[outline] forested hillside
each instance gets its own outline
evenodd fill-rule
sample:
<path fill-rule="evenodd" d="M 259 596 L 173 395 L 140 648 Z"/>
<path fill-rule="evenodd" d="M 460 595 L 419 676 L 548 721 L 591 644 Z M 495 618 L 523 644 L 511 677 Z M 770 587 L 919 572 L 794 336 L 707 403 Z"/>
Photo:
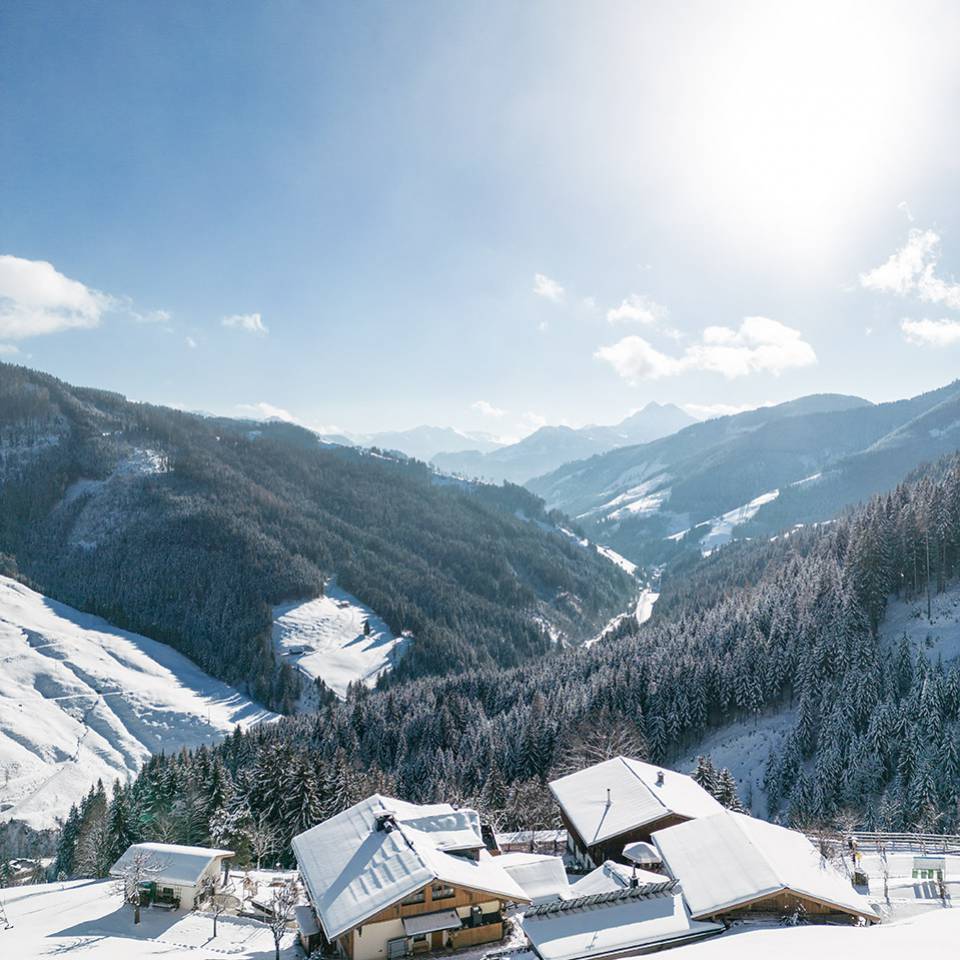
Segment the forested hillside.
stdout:
<path fill-rule="evenodd" d="M 637 564 L 674 562 L 684 554 L 706 550 L 731 537 L 769 536 L 800 523 L 820 522 L 899 483 L 912 468 L 956 450 L 960 410 L 960 381 L 906 400 L 873 405 L 854 396 L 818 395 L 697 424 L 652 443 L 627 447 L 565 466 L 526 485 L 551 505 L 577 518 L 590 537 L 611 546 Z"/>
<path fill-rule="evenodd" d="M 263 424 L 202 417 L 129 401 L 119 395 L 69 386 L 49 376 L 0 364 L 0 572 L 24 578 L 46 594 L 179 649 L 213 675 L 244 686 L 267 704 L 288 707 L 297 693 L 292 672 L 275 668 L 270 647 L 271 608 L 282 601 L 316 596 L 329 576 L 376 611 L 396 633 L 409 629 L 415 638 L 395 671 L 398 678 L 516 665 L 555 651 L 548 630 L 574 641 L 590 637 L 636 595 L 636 583 L 613 563 L 554 530 L 540 500 L 520 488 L 443 483 L 425 465 L 321 443 L 313 433 L 287 424 Z"/>
<path fill-rule="evenodd" d="M 79 848 L 77 838 L 118 817 L 135 834 L 187 841 L 212 840 L 235 848 L 268 827 L 281 851 L 290 835 L 376 788 L 414 800 L 469 800 L 504 825 L 537 827 L 554 815 L 542 781 L 572 765 L 615 752 L 635 753 L 666 764 L 726 722 L 794 708 L 796 720 L 782 750 L 771 753 L 766 779 L 771 810 L 784 820 L 803 825 L 845 817 L 873 827 L 956 830 L 960 769 L 960 667 L 931 660 L 904 640 L 891 646 L 878 631 L 891 598 L 936 595 L 960 573 L 960 459 L 950 459 L 834 523 L 771 542 L 733 544 L 686 571 L 676 590 L 668 586 L 652 620 L 614 639 L 507 671 L 481 670 L 443 679 L 423 679 L 393 690 L 357 693 L 316 717 L 293 719 L 233 737 L 214 750 L 154 759 L 133 785 L 119 791 L 112 805 L 105 796 L 91 795 L 67 826 L 60 858 L 66 870 Z"/>

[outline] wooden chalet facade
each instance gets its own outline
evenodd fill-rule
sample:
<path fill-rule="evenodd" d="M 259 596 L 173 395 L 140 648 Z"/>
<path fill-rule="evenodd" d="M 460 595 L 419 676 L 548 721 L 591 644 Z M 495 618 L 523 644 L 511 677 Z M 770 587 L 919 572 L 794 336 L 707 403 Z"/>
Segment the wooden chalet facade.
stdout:
<path fill-rule="evenodd" d="M 319 930 L 319 945 L 348 960 L 385 960 L 500 941 L 503 936 L 503 916 L 507 905 L 530 902 L 520 887 L 485 849 L 476 812 L 454 809 L 448 805 L 419 806 L 376 795 L 293 839 L 293 847 Z M 310 928 L 309 917 L 300 929 Z"/>

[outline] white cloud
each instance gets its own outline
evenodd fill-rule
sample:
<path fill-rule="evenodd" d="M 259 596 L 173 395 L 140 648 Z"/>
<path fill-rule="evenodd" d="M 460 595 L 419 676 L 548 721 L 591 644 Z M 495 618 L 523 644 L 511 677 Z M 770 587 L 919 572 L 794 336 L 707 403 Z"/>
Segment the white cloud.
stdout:
<path fill-rule="evenodd" d="M 720 403 L 706 404 L 687 403 L 682 405 L 683 409 L 691 415 L 699 419 L 704 420 L 746 412 L 761 407 L 773 405 L 768 401 L 761 403 L 749 403 L 740 405 Z"/>
<path fill-rule="evenodd" d="M 167 323 L 172 319 L 172 315 L 166 310 L 157 310 L 141 313 L 132 309 L 132 306 L 129 310 L 130 315 L 136 322 L 146 324 L 156 324 Z"/>
<path fill-rule="evenodd" d="M 549 329 L 549 325 L 548 321 L 544 319 L 539 322 L 537 328 L 540 333 L 545 333 Z"/>
<path fill-rule="evenodd" d="M 291 423 L 299 422 L 293 414 L 286 410 L 269 403 L 262 402 L 236 405 L 236 410 L 244 416 L 256 420 L 278 420 Z"/>
<path fill-rule="evenodd" d="M 523 428 L 528 428 L 531 432 L 544 426 L 547 424 L 547 419 L 543 415 L 529 411 L 523 414 L 522 421 Z"/>
<path fill-rule="evenodd" d="M 487 417 L 500 418 L 506 415 L 507 411 L 496 407 L 485 400 L 478 400 L 471 404 L 471 409 L 478 412 L 482 415 Z"/>
<path fill-rule="evenodd" d="M 647 325 L 653 324 L 662 319 L 668 314 L 666 308 L 647 296 L 638 294 L 630 294 L 618 307 L 608 310 L 606 316 L 608 322 L 612 324 L 627 322 L 635 322 Z"/>
<path fill-rule="evenodd" d="M 49 262 L 28 260 L 10 255 L 0 255 L 0 336 L 16 340 L 72 329 L 94 328 L 100 324 L 103 313 L 113 305 L 112 298 L 58 272 Z"/>
<path fill-rule="evenodd" d="M 20 353 L 19 348 L 12 344 L 0 343 L 0 355 L 14 355 Z"/>
<path fill-rule="evenodd" d="M 764 371 L 777 375 L 785 370 L 816 364 L 816 355 L 810 344 L 803 340 L 800 332 L 772 319 L 761 317 L 746 317 L 737 330 L 728 327 L 712 326 L 704 329 L 700 342 L 688 346 L 680 357 L 664 353 L 639 336 L 633 335 L 597 350 L 594 357 L 610 364 L 621 377 L 632 382 L 647 379 L 658 379 L 696 370 L 720 373 L 729 379 Z"/>
<path fill-rule="evenodd" d="M 543 297 L 557 303 L 563 302 L 565 297 L 565 290 L 559 283 L 542 273 L 537 273 L 534 277 L 534 281 L 532 292 L 539 296 Z"/>
<path fill-rule="evenodd" d="M 196 340 L 190 336 L 186 336 L 185 341 L 187 346 L 191 349 L 196 349 L 198 345 Z"/>
<path fill-rule="evenodd" d="M 267 334 L 269 330 L 264 324 L 260 313 L 252 313 L 248 314 L 237 314 L 224 317 L 221 322 L 224 327 L 239 329 L 249 333 L 262 336 Z"/>
<path fill-rule="evenodd" d="M 912 229 L 904 246 L 889 257 L 884 264 L 860 275 L 860 282 L 863 287 L 874 291 L 891 293 L 902 297 L 914 295 L 924 302 L 938 304 L 960 311 L 960 283 L 944 280 L 935 274 L 940 258 L 940 236 L 933 230 Z"/>
<path fill-rule="evenodd" d="M 945 319 L 934 320 L 925 318 L 920 320 L 904 319 L 901 323 L 901 329 L 906 340 L 914 345 L 946 347 L 960 342 L 960 321 Z"/>

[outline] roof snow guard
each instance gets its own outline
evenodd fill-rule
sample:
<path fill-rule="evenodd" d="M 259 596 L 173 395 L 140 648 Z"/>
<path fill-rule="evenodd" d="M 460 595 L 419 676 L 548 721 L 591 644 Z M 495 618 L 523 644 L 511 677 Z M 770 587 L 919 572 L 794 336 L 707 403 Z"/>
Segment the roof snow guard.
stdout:
<path fill-rule="evenodd" d="M 331 941 L 362 923 L 370 917 L 435 881 L 486 893 L 517 903 L 529 903 L 529 896 L 483 848 L 478 814 L 471 809 L 456 810 L 448 804 L 417 805 L 375 794 L 317 826 L 294 837 L 292 844 L 303 880 L 326 937 Z M 455 855 L 462 850 L 479 851 L 476 858 Z"/>
<path fill-rule="evenodd" d="M 592 846 L 632 830 L 654 824 L 671 815 L 692 819 L 709 816 L 723 810 L 722 806 L 690 777 L 677 772 L 621 756 L 597 764 L 551 782 L 549 788 L 569 821 L 586 844 Z"/>
<path fill-rule="evenodd" d="M 524 914 L 525 919 L 599 906 L 603 906 L 624 901 L 648 899 L 674 893 L 679 881 L 672 879 L 665 879 L 659 883 L 649 883 L 612 892 L 595 894 L 566 900 L 561 900 L 543 904 L 527 909 Z"/>

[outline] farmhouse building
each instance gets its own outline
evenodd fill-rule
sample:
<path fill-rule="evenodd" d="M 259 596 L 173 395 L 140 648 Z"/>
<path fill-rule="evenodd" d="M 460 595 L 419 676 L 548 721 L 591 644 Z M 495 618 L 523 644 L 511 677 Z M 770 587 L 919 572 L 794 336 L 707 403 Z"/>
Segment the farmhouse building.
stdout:
<path fill-rule="evenodd" d="M 497 941 L 503 937 L 503 913 L 508 904 L 529 904 L 530 898 L 485 848 L 477 812 L 444 804 L 421 806 L 376 794 L 293 839 L 293 850 L 325 945 L 335 947 L 346 960 L 379 960 Z"/>
<path fill-rule="evenodd" d="M 110 870 L 111 877 L 122 877 L 139 854 L 145 857 L 144 863 L 149 880 L 143 886 L 143 900 L 152 904 L 185 910 L 193 909 L 203 886 L 207 880 L 217 881 L 226 870 L 226 861 L 234 856 L 233 851 L 200 847 L 160 843 L 138 843 L 130 846 Z"/>
<path fill-rule="evenodd" d="M 549 787 L 559 806 L 568 838 L 568 851 L 582 867 L 594 868 L 609 860 L 621 860 L 625 844 L 637 841 L 648 841 L 654 831 L 722 811 L 723 807 L 689 776 L 629 758 L 616 757 L 551 782 Z"/>
<path fill-rule="evenodd" d="M 742 814 L 725 811 L 713 816 L 695 820 L 653 833 L 653 839 L 669 875 L 679 881 L 693 919 L 729 919 L 747 915 L 789 915 L 800 911 L 809 919 L 845 916 L 875 922 L 881 918 L 870 902 L 853 888 L 851 881 L 826 861 L 803 834 Z"/>

